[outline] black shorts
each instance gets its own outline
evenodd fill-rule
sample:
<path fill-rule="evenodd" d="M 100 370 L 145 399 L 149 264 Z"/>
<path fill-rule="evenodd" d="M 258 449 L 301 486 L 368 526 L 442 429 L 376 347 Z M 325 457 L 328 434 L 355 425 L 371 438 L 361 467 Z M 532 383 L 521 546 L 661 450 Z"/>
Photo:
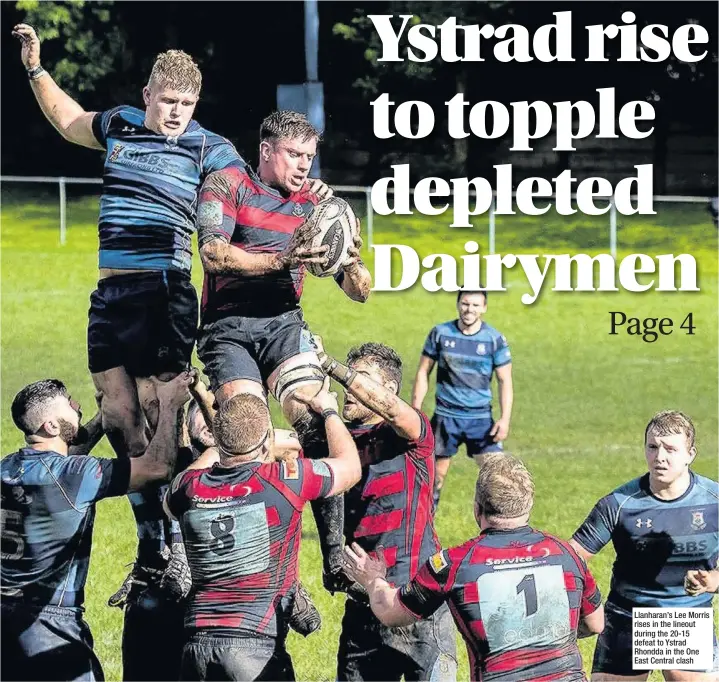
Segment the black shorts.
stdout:
<path fill-rule="evenodd" d="M 124 682 L 149 680 L 158 681 L 167 681 L 178 680 L 180 675 L 180 666 L 185 639 L 184 624 L 184 604 L 165 597 L 156 585 L 150 585 L 136 592 L 133 590 L 125 608 L 122 642 L 123 678 Z"/>
<path fill-rule="evenodd" d="M 4 598 L 0 604 L 2 641 L 1 676 L 3 680 L 47 680 L 91 682 L 104 680 L 102 668 L 93 648 L 93 640 L 89 627 L 82 617 L 83 609 L 79 607 L 63 607 L 47 606 L 36 609 L 27 604 Z"/>
<path fill-rule="evenodd" d="M 338 655 L 338 680 L 357 681 L 399 681 L 403 676 L 407 682 L 414 680 L 455 681 L 457 673 L 455 627 L 448 607 L 444 604 L 429 618 L 404 627 L 392 628 L 382 625 L 371 611 L 368 605 L 347 599 L 342 624 Z"/>
<path fill-rule="evenodd" d="M 454 456 L 462 443 L 466 444 L 468 457 L 478 455 L 503 451 L 502 442 L 495 442 L 490 433 L 494 423 L 489 412 L 486 417 L 470 418 L 458 418 L 439 415 L 435 413 L 431 422 L 435 440 L 435 454 L 437 458 L 448 458 Z"/>
<path fill-rule="evenodd" d="M 216 391 L 221 385 L 234 380 L 252 380 L 265 385 L 269 376 L 284 361 L 301 353 L 315 350 L 310 331 L 299 308 L 273 317 L 263 318 L 228 316 L 202 325 L 198 342 L 198 355 L 205 367 L 205 372 L 210 380 L 212 389 Z"/>
<path fill-rule="evenodd" d="M 291 659 L 282 642 L 273 638 L 251 637 L 216 637 L 207 632 L 200 632 L 191 636 L 185 645 L 182 657 L 180 680 L 213 680 L 272 681 L 277 682 L 294 680 L 295 676 Z"/>
<path fill-rule="evenodd" d="M 169 372 L 177 373 L 186 369 L 190 361 L 197 332 L 198 310 L 197 295 L 188 275 L 174 271 L 158 272 L 150 271 L 146 273 L 134 273 L 110 277 L 99 281 L 97 290 L 91 295 L 88 332 L 88 362 L 91 373 L 103 372 L 116 367 L 124 367 L 131 376 L 144 377 Z"/>

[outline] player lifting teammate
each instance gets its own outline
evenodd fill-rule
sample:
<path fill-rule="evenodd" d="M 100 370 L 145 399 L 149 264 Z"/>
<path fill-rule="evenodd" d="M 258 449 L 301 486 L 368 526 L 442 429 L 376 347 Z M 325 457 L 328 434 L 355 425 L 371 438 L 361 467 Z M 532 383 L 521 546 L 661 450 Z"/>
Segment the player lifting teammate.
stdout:
<path fill-rule="evenodd" d="M 591 574 L 582 560 L 567 543 L 530 527 L 528 521 L 534 498 L 534 484 L 524 465 L 510 455 L 496 453 L 487 455 L 481 467 L 476 488 L 474 513 L 482 534 L 462 545 L 439 552 L 426 561 L 415 578 L 405 586 L 393 587 L 388 582 L 389 569 L 384 561 L 369 556 L 358 543 L 345 549 L 349 574 L 362 583 L 368 591 L 373 612 L 386 626 L 405 626 L 427 617 L 447 602 L 467 646 L 472 681 L 513 682 L 517 680 L 549 680 L 586 681 L 576 638 L 601 632 L 604 622 L 599 591 Z"/>
<path fill-rule="evenodd" d="M 362 480 L 345 495 L 345 517 L 344 532 L 347 543 L 355 541 L 370 553 L 383 546 L 388 562 L 388 579 L 399 586 L 413 579 L 422 563 L 440 549 L 432 518 L 432 496 L 434 477 L 433 436 L 428 418 L 398 397 L 402 379 L 401 360 L 394 350 L 382 344 L 367 343 L 350 351 L 346 367 L 321 351 L 319 356 L 324 370 L 346 388 L 343 416 L 357 445 L 362 463 Z M 346 603 L 338 654 L 338 679 L 343 680 L 431 680 L 454 680 L 456 676 L 455 632 L 448 609 L 443 607 L 427 621 L 399 629 L 385 627 L 370 611 L 366 596 L 351 585 Z"/>
<path fill-rule="evenodd" d="M 308 405 L 323 420 L 330 458 L 317 460 L 291 459 L 282 462 L 272 461 L 274 433 L 266 403 L 254 394 L 238 394 L 222 402 L 213 421 L 213 432 L 219 452 L 219 464 L 210 469 L 191 469 L 174 479 L 168 501 L 168 511 L 180 521 L 194 585 L 185 618 L 188 640 L 184 650 L 181 679 L 280 680 L 294 679 L 292 664 L 284 644 L 296 590 L 301 532 L 302 510 L 306 501 L 341 493 L 360 479 L 360 464 L 355 445 L 338 415 L 336 397 L 327 391 L 328 380 Z"/>
<path fill-rule="evenodd" d="M 251 168 L 230 168 L 211 174 L 203 185 L 198 212 L 200 252 L 205 270 L 201 330 L 197 349 L 219 404 L 240 393 L 252 393 L 265 399 L 264 386 L 275 396 L 298 435 L 306 455 L 314 459 L 327 453 L 320 421 L 306 408 L 306 400 L 317 392 L 324 378 L 299 304 L 305 273 L 305 264 L 322 262 L 326 247 L 307 248 L 309 235 L 306 219 L 319 197 L 306 191 L 305 185 L 321 135 L 302 114 L 290 111 L 274 112 L 263 121 L 260 130 L 259 163 L 256 174 Z M 313 504 L 323 553 L 325 586 L 333 589 L 341 559 L 341 501 L 333 500 Z M 335 279 L 350 299 L 364 302 L 369 294 L 371 275 L 359 258 L 361 239 L 357 228 L 351 256 Z"/>

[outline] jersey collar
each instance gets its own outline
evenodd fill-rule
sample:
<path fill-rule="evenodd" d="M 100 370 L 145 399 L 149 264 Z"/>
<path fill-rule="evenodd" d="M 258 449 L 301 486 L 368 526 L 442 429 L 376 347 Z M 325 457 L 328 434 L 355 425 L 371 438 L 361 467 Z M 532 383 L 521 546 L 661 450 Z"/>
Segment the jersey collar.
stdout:
<path fill-rule="evenodd" d="M 464 337 L 473 337 L 479 334 L 484 328 L 486 324 L 483 319 L 481 321 L 480 328 L 476 332 L 472 334 L 465 334 L 462 330 L 459 325 L 459 317 L 454 322 L 455 327 L 458 332 Z"/>

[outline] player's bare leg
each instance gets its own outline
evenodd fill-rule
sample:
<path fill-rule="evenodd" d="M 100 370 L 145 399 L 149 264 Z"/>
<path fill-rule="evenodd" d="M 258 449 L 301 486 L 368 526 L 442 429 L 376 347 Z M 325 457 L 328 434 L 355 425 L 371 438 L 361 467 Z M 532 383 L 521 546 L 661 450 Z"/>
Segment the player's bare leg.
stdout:
<path fill-rule="evenodd" d="M 266 394 L 262 384 L 254 380 L 240 379 L 227 382 L 221 385 L 215 392 L 215 399 L 218 405 L 224 402 L 234 396 L 243 393 L 248 393 L 259 396 L 263 401 L 267 402 Z"/>
<path fill-rule="evenodd" d="M 123 367 L 117 367 L 109 370 L 91 374 L 96 388 L 102 394 L 101 409 L 103 429 L 118 457 L 137 457 L 144 453 L 149 443 L 146 428 L 146 421 L 142 411 L 135 382 Z"/>
<path fill-rule="evenodd" d="M 155 431 L 159 415 L 159 405 L 154 386 L 149 378 L 137 377 L 135 379 L 139 401 L 147 422 L 152 433 Z M 177 376 L 177 372 L 166 372 L 158 375 L 159 380 L 165 382 L 172 380 Z"/>
<path fill-rule="evenodd" d="M 680 670 L 665 670 L 662 675 L 667 682 L 717 682 L 719 679 L 719 672 L 715 671 L 709 672 L 704 672 Z"/>
<path fill-rule="evenodd" d="M 282 364 L 268 378 L 268 386 L 280 403 L 285 416 L 295 430 L 306 456 L 312 459 L 328 457 L 328 447 L 321 418 L 310 411 L 304 403 L 297 399 L 309 400 L 320 391 L 324 377 L 315 352 L 299 353 Z M 311 506 L 317 527 L 323 560 L 323 585 L 331 592 L 337 591 L 346 584 L 342 570 L 342 545 L 344 525 L 344 500 L 342 495 L 313 501 Z"/>

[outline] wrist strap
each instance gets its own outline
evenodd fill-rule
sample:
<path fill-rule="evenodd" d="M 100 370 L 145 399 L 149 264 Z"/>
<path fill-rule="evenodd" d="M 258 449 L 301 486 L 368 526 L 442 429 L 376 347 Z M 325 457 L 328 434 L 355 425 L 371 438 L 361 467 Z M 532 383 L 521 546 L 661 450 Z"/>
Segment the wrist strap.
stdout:
<path fill-rule="evenodd" d="M 39 66 L 27 70 L 27 75 L 30 80 L 36 80 L 46 73 L 45 69 L 40 65 Z"/>
<path fill-rule="evenodd" d="M 322 418 L 326 421 L 329 417 L 334 415 L 339 417 L 339 414 L 336 409 L 328 408 L 324 410 L 321 413 Z"/>

